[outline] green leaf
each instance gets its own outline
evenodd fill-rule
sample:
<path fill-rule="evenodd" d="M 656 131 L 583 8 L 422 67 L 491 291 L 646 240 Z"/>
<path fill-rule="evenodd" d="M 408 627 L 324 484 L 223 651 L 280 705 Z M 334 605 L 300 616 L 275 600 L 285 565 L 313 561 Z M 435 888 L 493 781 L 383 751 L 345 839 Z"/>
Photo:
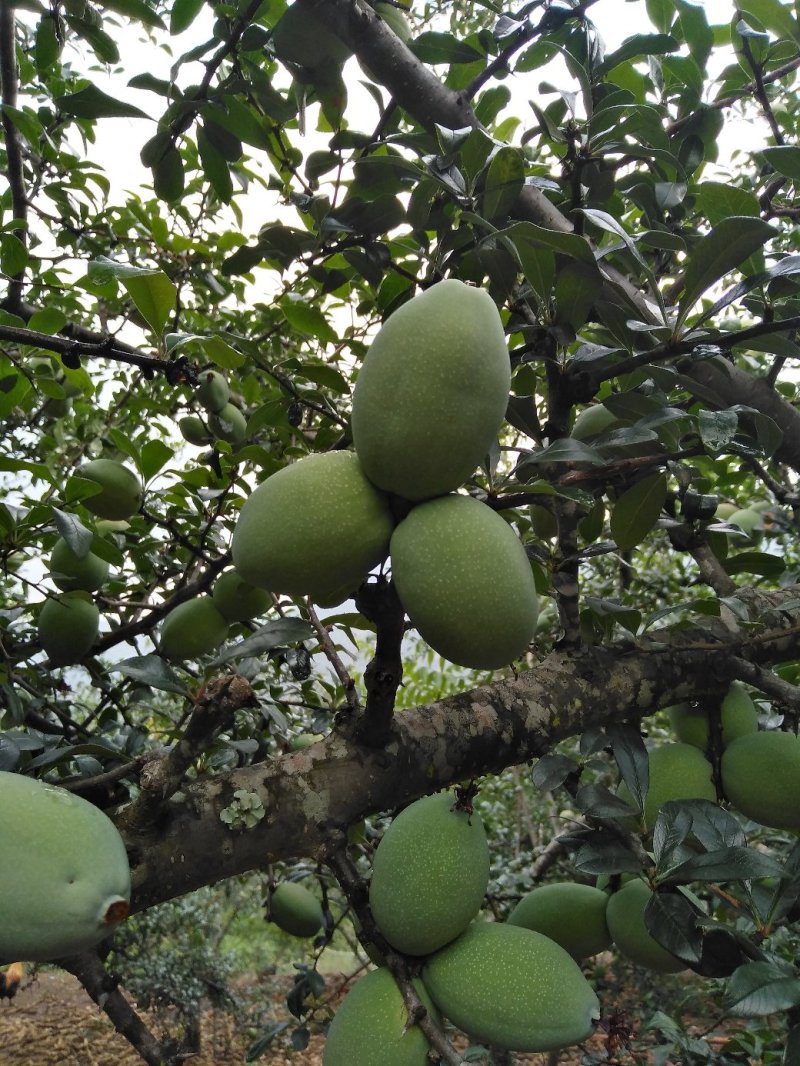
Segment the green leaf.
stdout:
<path fill-rule="evenodd" d="M 533 246 L 547 248 L 597 268 L 595 257 L 590 244 L 585 238 L 573 233 L 566 233 L 547 229 L 528 222 L 520 222 L 496 232 L 493 237 L 507 237 L 514 242 L 521 239 Z"/>
<path fill-rule="evenodd" d="M 790 7 L 776 0 L 743 0 L 737 6 L 740 11 L 751 14 L 768 30 L 775 34 L 779 39 L 800 42 L 800 26 L 796 18 L 792 17 Z"/>
<path fill-rule="evenodd" d="M 739 420 L 736 411 L 729 409 L 714 411 L 701 408 L 698 418 L 698 426 L 701 438 L 706 449 L 713 454 L 717 454 L 725 449 L 735 436 L 738 429 Z"/>
<path fill-rule="evenodd" d="M 165 29 L 165 24 L 161 18 L 146 0 L 103 0 L 103 8 L 117 13 L 140 22 L 144 25 L 152 28 Z"/>
<path fill-rule="evenodd" d="M 241 658 L 257 656 L 274 648 L 308 639 L 314 632 L 313 626 L 304 620 L 295 618 L 279 618 L 258 629 L 253 635 L 226 649 L 214 660 L 214 665 L 218 665 Z"/>
<path fill-rule="evenodd" d="M 203 6 L 205 0 L 174 0 L 171 11 L 170 20 L 170 31 L 171 35 L 176 35 L 182 32 L 190 26 L 199 13 Z"/>
<path fill-rule="evenodd" d="M 794 967 L 785 962 L 776 960 L 767 962 L 751 962 L 739 967 L 730 978 L 726 991 L 726 1013 L 739 1017 L 762 1016 L 790 1009 L 800 1004 L 800 980 L 795 975 Z"/>
<path fill-rule="evenodd" d="M 763 246 L 765 242 L 775 235 L 776 230 L 758 217 L 738 216 L 723 220 L 696 244 L 689 255 L 684 278 L 684 289 L 679 305 L 681 323 L 685 320 L 686 316 L 700 297 L 719 280 Z"/>
<path fill-rule="evenodd" d="M 281 310 L 292 328 L 298 332 L 315 337 L 324 343 L 335 344 L 338 340 L 338 336 L 330 325 L 319 307 L 311 303 L 295 300 L 290 297 L 286 297 L 280 301 Z"/>
<path fill-rule="evenodd" d="M 138 108 L 109 96 L 94 85 L 89 85 L 77 92 L 57 97 L 54 102 L 61 112 L 80 118 L 92 119 L 109 117 L 150 118 L 147 114 Z"/>
<path fill-rule="evenodd" d="M 486 174 L 483 201 L 483 209 L 487 219 L 505 219 L 516 202 L 523 188 L 525 176 L 525 164 L 521 153 L 518 149 L 506 146 L 499 149 L 492 158 Z"/>
<path fill-rule="evenodd" d="M 777 146 L 760 149 L 761 153 L 770 165 L 779 173 L 795 181 L 800 180 L 800 148 L 793 146 Z"/>
<path fill-rule="evenodd" d="M 722 564 L 726 572 L 731 576 L 741 573 L 753 574 L 763 577 L 778 578 L 786 571 L 786 563 L 781 556 L 760 552 L 750 551 L 752 552 L 742 552 L 724 560 Z"/>
<path fill-rule="evenodd" d="M 228 164 L 207 135 L 207 129 L 204 125 L 197 128 L 197 145 L 205 177 L 211 185 L 221 202 L 229 203 L 233 194 L 233 185 Z"/>
<path fill-rule="evenodd" d="M 180 153 L 173 145 L 166 148 L 160 156 L 152 165 L 154 190 L 158 198 L 169 203 L 178 200 L 183 193 L 185 181 L 184 164 Z"/>
<path fill-rule="evenodd" d="M 666 879 L 675 882 L 688 883 L 694 881 L 733 881 L 782 876 L 783 868 L 779 863 L 767 856 L 746 847 L 736 846 L 727 846 L 693 857 L 670 870 Z"/>
<path fill-rule="evenodd" d="M 410 47 L 419 60 L 427 64 L 450 64 L 473 63 L 484 58 L 482 54 L 465 42 L 457 40 L 452 34 L 434 31 L 430 31 L 421 34 L 410 43 Z"/>
<path fill-rule="evenodd" d="M 60 50 L 60 44 L 56 31 L 56 23 L 54 17 L 49 14 L 42 17 L 37 25 L 35 43 L 35 62 L 38 71 L 42 72 L 52 65 L 58 58 Z"/>
<path fill-rule="evenodd" d="M 174 311 L 177 300 L 177 289 L 173 282 L 162 271 L 156 270 L 123 275 L 120 279 L 139 312 L 151 328 L 156 336 L 160 336 L 170 315 Z"/>
<path fill-rule="evenodd" d="M 629 489 L 618 499 L 612 511 L 610 524 L 612 537 L 620 550 L 629 550 L 644 540 L 659 518 L 667 490 L 667 478 L 665 473 L 658 473 L 644 478 Z"/>
<path fill-rule="evenodd" d="M 606 57 L 598 69 L 603 72 L 609 72 L 621 63 L 634 58 L 665 54 L 679 50 L 680 44 L 674 37 L 667 34 L 640 34 L 627 39 L 618 49 Z"/>
<path fill-rule="evenodd" d="M 78 517 L 70 513 L 62 511 L 54 506 L 53 511 L 56 526 L 60 535 L 66 542 L 71 550 L 79 559 L 83 559 L 89 554 L 94 537 L 93 532 L 83 525 Z"/>
<path fill-rule="evenodd" d="M 234 370 L 242 366 L 246 361 L 246 357 L 235 349 L 221 335 L 213 335 L 201 338 L 201 347 L 210 360 L 223 369 Z"/>
<path fill-rule="evenodd" d="M 611 749 L 621 775 L 640 811 L 642 811 L 649 787 L 649 763 L 648 754 L 639 729 L 626 723 L 611 723 L 606 732 L 611 741 Z"/>
<path fill-rule="evenodd" d="M 144 480 L 148 481 L 166 465 L 174 455 L 174 450 L 156 438 L 151 438 L 142 447 L 140 455 L 140 468 Z"/>
<path fill-rule="evenodd" d="M 553 462 L 586 463 L 594 465 L 603 465 L 605 461 L 604 457 L 598 451 L 591 447 L 571 438 L 563 438 L 543 449 L 525 457 L 520 466 L 520 472 L 531 465 Z"/>
<path fill-rule="evenodd" d="M 162 658 L 153 654 L 133 657 L 114 664 L 108 667 L 110 672 L 118 672 L 151 688 L 174 693 L 184 696 L 188 695 L 187 689 Z"/>
<path fill-rule="evenodd" d="M 28 254 L 26 246 L 14 233 L 1 233 L 0 238 L 0 269 L 6 275 L 12 277 L 22 272 L 28 264 Z"/>
<path fill-rule="evenodd" d="M 654 893 L 647 903 L 644 914 L 645 926 L 657 942 L 677 957 L 686 962 L 698 962 L 701 956 L 701 944 L 696 925 L 697 912 L 683 895 Z"/>

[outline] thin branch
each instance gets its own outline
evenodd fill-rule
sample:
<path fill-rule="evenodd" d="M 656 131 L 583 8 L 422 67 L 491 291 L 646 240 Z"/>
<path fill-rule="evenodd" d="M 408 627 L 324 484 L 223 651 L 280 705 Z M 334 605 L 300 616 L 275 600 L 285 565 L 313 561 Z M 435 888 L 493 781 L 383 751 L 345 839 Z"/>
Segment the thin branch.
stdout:
<path fill-rule="evenodd" d="M 351 712 L 357 715 L 360 711 L 361 705 L 355 682 L 341 658 L 326 628 L 319 618 L 310 600 L 305 604 L 308 617 L 315 630 L 321 649 L 331 664 L 343 688 L 346 700 Z"/>
<path fill-rule="evenodd" d="M 52 352 L 69 357 L 83 357 L 108 359 L 136 366 L 140 368 L 163 373 L 172 381 L 181 379 L 185 367 L 186 359 L 168 360 L 146 355 L 127 345 L 121 344 L 110 336 L 94 335 L 99 338 L 91 341 L 43 333 L 19 327 L 0 325 L 0 340 Z"/>
<path fill-rule="evenodd" d="M 788 708 L 796 716 L 800 716 L 800 688 L 785 681 L 776 675 L 772 670 L 757 665 L 740 658 L 733 658 L 732 663 L 733 674 L 736 678 L 749 684 L 770 696 Z"/>
<path fill-rule="evenodd" d="M 0 95 L 2 99 L 2 125 L 4 134 L 7 162 L 7 176 L 11 192 L 12 217 L 20 223 L 16 228 L 16 236 L 27 249 L 28 240 L 27 231 L 28 202 L 25 188 L 21 141 L 19 133 L 10 115 L 10 110 L 17 107 L 17 89 L 16 36 L 13 3 L 9 0 L 1 0 L 0 5 Z M 7 298 L 10 310 L 16 314 L 22 301 L 24 268 L 11 278 Z"/>

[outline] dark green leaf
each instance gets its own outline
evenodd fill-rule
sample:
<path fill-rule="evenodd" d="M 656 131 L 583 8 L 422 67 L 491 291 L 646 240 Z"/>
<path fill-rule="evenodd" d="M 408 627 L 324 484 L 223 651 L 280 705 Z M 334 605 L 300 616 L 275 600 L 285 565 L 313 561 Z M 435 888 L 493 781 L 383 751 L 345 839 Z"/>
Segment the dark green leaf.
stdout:
<path fill-rule="evenodd" d="M 188 691 L 164 660 L 159 656 L 152 654 L 148 655 L 133 657 L 111 665 L 108 671 L 122 673 L 123 675 L 154 689 L 175 693 L 184 696 L 188 696 Z"/>
<path fill-rule="evenodd" d="M 687 899 L 679 893 L 674 894 L 654 893 L 645 908 L 644 917 L 646 928 L 657 942 L 676 957 L 687 963 L 699 962 L 702 951 L 702 945 L 696 922 L 697 913 Z"/>
<path fill-rule="evenodd" d="M 729 1014 L 740 1017 L 762 1016 L 790 1009 L 800 1004 L 800 981 L 795 974 L 795 968 L 783 961 L 747 962 L 733 973 L 726 990 L 726 1009 Z"/>
<path fill-rule="evenodd" d="M 61 510 L 53 506 L 53 512 L 56 526 L 60 535 L 66 542 L 73 553 L 80 559 L 85 558 L 90 551 L 94 535 L 91 530 L 87 529 L 75 515 Z"/>
<path fill-rule="evenodd" d="M 612 723 L 607 730 L 613 754 L 621 775 L 641 811 L 649 788 L 649 763 L 648 754 L 638 728 L 626 723 Z"/>
<path fill-rule="evenodd" d="M 173 36 L 179 34 L 189 27 L 202 9 L 205 0 L 174 0 L 171 11 L 170 20 L 170 32 Z"/>
<path fill-rule="evenodd" d="M 743 552 L 725 559 L 722 564 L 726 572 L 731 576 L 742 573 L 751 574 L 774 579 L 778 578 L 786 571 L 786 564 L 783 557 L 767 553 L 753 551 L 751 552 Z"/>
<path fill-rule="evenodd" d="M 183 193 L 185 180 L 183 161 L 179 151 L 173 146 L 166 148 L 158 160 L 152 165 L 154 190 L 158 198 L 168 203 L 178 200 Z"/>
<path fill-rule="evenodd" d="M 701 438 L 705 447 L 713 454 L 717 454 L 725 449 L 737 432 L 739 420 L 736 412 L 730 409 L 717 411 L 701 409 L 698 416 L 698 426 Z"/>
<path fill-rule="evenodd" d="M 57 97 L 54 102 L 62 112 L 81 118 L 92 119 L 110 117 L 148 118 L 145 112 L 134 106 L 115 99 L 105 93 L 94 85 L 89 85 L 77 92 Z"/>
<path fill-rule="evenodd" d="M 741 216 L 724 219 L 696 244 L 689 255 L 684 278 L 684 290 L 679 303 L 681 321 L 685 320 L 686 316 L 700 297 L 719 280 L 758 250 L 775 234 L 775 229 L 759 218 Z"/>
<path fill-rule="evenodd" d="M 672 36 L 665 34 L 641 34 L 629 38 L 616 50 L 605 58 L 599 69 L 604 72 L 609 72 L 621 63 L 634 58 L 665 54 L 679 50 L 679 42 Z"/>
<path fill-rule="evenodd" d="M 540 758 L 533 769 L 531 777 L 535 786 L 543 791 L 551 791 L 561 785 L 568 776 L 576 771 L 577 767 L 574 761 L 566 756 L 556 753 L 551 753 Z"/>
<path fill-rule="evenodd" d="M 629 550 L 641 542 L 652 529 L 659 517 L 666 497 L 667 487 L 667 479 L 665 474 L 659 473 L 644 478 L 621 495 L 614 505 L 611 516 L 611 534 L 620 550 Z"/>
<path fill-rule="evenodd" d="M 215 660 L 215 665 L 246 657 L 257 656 L 264 652 L 286 644 L 296 643 L 312 636 L 314 632 L 313 626 L 303 620 L 295 618 L 282 618 L 271 622 L 260 628 L 251 636 L 236 644 L 225 649 Z"/>
<path fill-rule="evenodd" d="M 800 180 L 800 148 L 788 145 L 763 148 L 761 153 L 770 165 L 779 173 L 795 181 Z"/>
<path fill-rule="evenodd" d="M 152 438 L 143 444 L 140 455 L 140 467 L 144 481 L 150 480 L 174 456 L 174 450 L 162 441 L 156 438 Z"/>
<path fill-rule="evenodd" d="M 525 179 L 525 166 L 521 152 L 517 148 L 503 147 L 498 150 L 491 159 L 486 175 L 483 202 L 485 216 L 489 219 L 504 220 L 519 197 Z"/>
<path fill-rule="evenodd" d="M 137 309 L 153 331 L 155 335 L 159 337 L 170 315 L 175 309 L 177 297 L 177 289 L 173 282 L 161 271 L 143 271 L 133 274 L 129 273 L 122 276 L 120 280 L 135 304 Z"/>
<path fill-rule="evenodd" d="M 669 881 L 687 883 L 694 881 L 731 881 L 781 876 L 783 870 L 779 863 L 765 855 L 743 846 L 728 846 L 696 856 L 682 863 L 669 871 Z"/>
<path fill-rule="evenodd" d="M 138 21 L 144 25 L 152 28 L 165 29 L 165 24 L 147 0 L 103 0 L 103 8 L 117 13 Z"/>
<path fill-rule="evenodd" d="M 422 34 L 412 41 L 410 46 L 415 55 L 425 64 L 449 64 L 472 63 L 483 58 L 481 54 L 465 42 L 457 40 L 452 34 L 443 32 L 429 31 Z"/>

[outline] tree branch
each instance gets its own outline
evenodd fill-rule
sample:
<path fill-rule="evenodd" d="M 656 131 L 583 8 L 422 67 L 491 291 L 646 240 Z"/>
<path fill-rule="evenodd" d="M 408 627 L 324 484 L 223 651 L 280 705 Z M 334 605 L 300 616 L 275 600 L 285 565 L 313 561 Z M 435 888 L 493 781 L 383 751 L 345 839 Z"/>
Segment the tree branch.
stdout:
<path fill-rule="evenodd" d="M 28 241 L 27 229 L 28 203 L 24 180 L 22 149 L 19 133 L 7 109 L 17 107 L 17 87 L 16 36 L 13 4 L 8 0 L 0 2 L 0 95 L 2 99 L 2 120 L 7 160 L 7 175 L 11 192 L 12 217 L 19 222 L 15 234 L 22 244 L 27 247 Z M 25 272 L 24 268 L 10 279 L 7 298 L 10 311 L 16 314 L 22 301 L 23 281 Z"/>
<path fill-rule="evenodd" d="M 146 355 L 131 347 L 120 343 L 110 336 L 95 335 L 99 339 L 91 340 L 47 334 L 23 328 L 4 325 L 0 325 L 0 340 L 74 357 L 105 358 L 165 374 L 169 380 L 176 380 L 176 371 L 180 365 L 181 377 L 184 370 L 185 359 L 168 360 Z"/>

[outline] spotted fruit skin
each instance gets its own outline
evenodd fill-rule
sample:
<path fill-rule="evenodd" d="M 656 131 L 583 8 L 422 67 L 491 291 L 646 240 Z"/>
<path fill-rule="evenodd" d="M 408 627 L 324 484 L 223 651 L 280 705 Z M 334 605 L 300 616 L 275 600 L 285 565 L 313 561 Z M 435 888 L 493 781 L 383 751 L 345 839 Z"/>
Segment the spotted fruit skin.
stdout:
<path fill-rule="evenodd" d="M 299 937 L 314 937 L 324 923 L 324 917 L 320 901 L 309 889 L 299 882 L 286 881 L 277 886 L 270 898 L 270 911 L 272 919 L 279 928 L 292 935 Z"/>
<path fill-rule="evenodd" d="M 726 797 L 741 813 L 752 820 L 770 828 L 800 830 L 800 738 L 791 733 L 780 731 L 765 731 L 736 738 L 723 752 L 721 763 L 722 786 Z"/>
<path fill-rule="evenodd" d="M 449 493 L 463 484 L 489 452 L 504 420 L 510 385 L 510 362 L 501 320 L 495 304 L 486 292 L 449 278 L 404 304 L 388 318 L 372 343 L 360 371 L 354 392 L 351 423 L 355 447 L 368 478 L 381 488 L 409 500 L 421 500 Z"/>
<path fill-rule="evenodd" d="M 81 590 L 64 592 L 58 596 L 48 598 L 41 608 L 38 619 L 38 634 L 41 645 L 51 663 L 56 666 L 76 664 L 91 650 L 99 631 L 100 613 L 89 594 Z"/>
<path fill-rule="evenodd" d="M 453 809 L 455 798 L 451 793 L 442 793 L 417 800 L 398 815 L 384 835 L 375 853 L 369 896 L 373 916 L 384 937 L 397 951 L 418 956 L 430 954 L 459 935 L 476 915 L 483 900 L 489 878 L 489 852 L 484 828 L 479 815 Z"/>
<path fill-rule="evenodd" d="M 440 1011 L 457 1026 L 476 1040 L 508 1050 L 529 1051 L 555 1050 L 586 1040 L 592 1033 L 600 1013 L 598 999 L 573 958 L 555 942 L 539 933 L 517 926 L 477 921 L 460 937 L 428 960 L 422 974 L 424 984 Z"/>
<path fill-rule="evenodd" d="M 572 882 L 552 882 L 533 889 L 522 898 L 508 917 L 508 924 L 521 926 L 543 934 L 556 942 L 578 961 L 610 948 L 611 940 L 605 917 L 607 898 L 602 890 L 593 886 Z"/>
<path fill-rule="evenodd" d="M 535 632 L 538 613 L 537 595 L 532 571 L 524 549 L 511 526 L 485 504 L 468 496 L 451 495 L 417 505 L 397 527 L 391 541 L 392 572 L 398 595 L 410 619 L 424 640 L 450 662 L 476 669 L 495 669 L 505 666 L 524 653 Z"/>
<path fill-rule="evenodd" d="M 180 604 L 170 612 L 162 622 L 159 641 L 159 651 L 164 658 L 177 661 L 192 659 L 214 652 L 226 638 L 228 631 L 228 622 L 215 605 L 211 597 L 201 596 Z"/>
<path fill-rule="evenodd" d="M 613 942 L 619 952 L 631 961 L 654 971 L 667 973 L 680 971 L 686 968 L 684 963 L 671 954 L 652 937 L 645 924 L 644 911 L 653 893 L 645 882 L 638 878 L 625 884 L 609 898 L 606 910 L 606 919 Z"/>
<path fill-rule="evenodd" d="M 65 790 L 18 774 L 0 771 L 0 854 L 2 858 L 2 890 L 0 894 L 0 964 L 16 961 L 49 961 L 86 949 L 112 933 L 114 926 L 127 915 L 130 898 L 130 872 L 124 843 L 111 820 L 95 806 Z"/>
<path fill-rule="evenodd" d="M 386 555 L 394 522 L 385 496 L 368 481 L 354 452 L 336 451 L 306 457 L 272 475 L 253 492 L 243 506 L 232 539 L 233 564 L 241 577 L 252 585 L 286 595 L 308 595 L 317 602 L 328 600 L 340 589 L 356 587 Z"/>
<path fill-rule="evenodd" d="M 78 477 L 95 482 L 102 488 L 100 492 L 83 500 L 84 506 L 94 514 L 103 519 L 117 520 L 129 518 L 137 512 L 141 506 L 143 498 L 143 486 L 138 476 L 125 465 L 114 460 L 99 458 L 81 465 L 76 472 Z"/>

